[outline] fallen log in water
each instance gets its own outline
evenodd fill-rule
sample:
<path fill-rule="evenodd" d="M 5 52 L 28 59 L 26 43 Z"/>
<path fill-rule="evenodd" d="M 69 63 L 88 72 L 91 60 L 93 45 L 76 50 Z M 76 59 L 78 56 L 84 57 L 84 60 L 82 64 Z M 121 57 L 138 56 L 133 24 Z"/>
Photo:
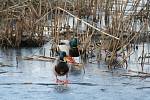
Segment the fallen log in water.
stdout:
<path fill-rule="evenodd" d="M 150 75 L 146 75 L 140 74 L 139 75 L 137 74 L 135 75 L 127 73 L 125 74 L 121 74 L 121 76 L 125 76 L 134 77 L 140 77 L 145 78 L 150 77 Z"/>
<path fill-rule="evenodd" d="M 140 88 L 135 88 L 138 89 L 150 89 L 150 87 L 138 87 Z"/>
<path fill-rule="evenodd" d="M 120 75 L 123 76 L 136 77 L 140 77 L 145 78 L 150 77 L 150 73 L 143 72 L 137 71 L 128 70 L 130 71 L 128 72 Z"/>
<path fill-rule="evenodd" d="M 127 73 L 119 74 L 122 76 L 134 77 L 138 77 L 145 78 L 150 77 L 150 73 L 138 71 L 128 70 L 128 72 Z"/>
<path fill-rule="evenodd" d="M 10 64 L 6 64 L 0 63 L 0 67 L 16 67 L 14 65 Z"/>
<path fill-rule="evenodd" d="M 139 71 L 128 70 L 128 72 L 131 72 L 141 74 L 149 74 L 150 76 L 150 73 L 143 72 Z"/>
<path fill-rule="evenodd" d="M 128 70 L 128 72 L 123 74 L 121 74 L 121 76 L 125 76 L 136 77 L 140 77 L 145 78 L 150 77 L 150 73 L 139 71 Z"/>
<path fill-rule="evenodd" d="M 26 57 L 20 57 L 22 58 L 19 57 L 18 59 L 26 60 L 30 60 L 41 61 L 52 61 L 58 59 L 56 57 L 52 57 L 40 56 L 34 55 L 36 56 Z"/>
<path fill-rule="evenodd" d="M 26 82 L 22 83 L 0 83 L 0 85 L 42 85 L 46 86 L 53 85 L 59 85 L 56 83 L 35 83 L 29 82 Z M 75 84 L 80 85 L 93 86 L 97 86 L 99 84 L 91 83 L 82 83 L 75 82 L 71 83 L 67 83 L 70 84 Z"/>
<path fill-rule="evenodd" d="M 9 72 L 7 71 L 3 71 L 1 72 L 0 73 L 1 74 Z"/>

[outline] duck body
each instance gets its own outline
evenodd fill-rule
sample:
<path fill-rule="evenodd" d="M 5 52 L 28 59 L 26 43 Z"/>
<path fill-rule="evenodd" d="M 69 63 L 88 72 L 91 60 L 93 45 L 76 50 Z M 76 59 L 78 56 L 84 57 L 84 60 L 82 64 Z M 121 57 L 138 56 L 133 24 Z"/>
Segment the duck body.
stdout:
<path fill-rule="evenodd" d="M 79 57 L 79 52 L 77 47 L 72 47 L 74 48 L 70 48 L 69 51 L 69 56 L 74 57 Z"/>
<path fill-rule="evenodd" d="M 58 76 L 62 76 L 66 75 L 69 71 L 69 68 L 67 62 L 63 61 L 59 61 L 57 65 L 55 67 L 55 74 Z"/>
<path fill-rule="evenodd" d="M 66 52 L 62 51 L 59 53 L 59 58 L 56 65 L 55 64 L 55 69 L 54 67 L 56 78 L 58 76 L 62 76 L 67 75 L 69 71 L 69 67 L 66 61 L 64 61 L 64 57 L 66 57 Z"/>

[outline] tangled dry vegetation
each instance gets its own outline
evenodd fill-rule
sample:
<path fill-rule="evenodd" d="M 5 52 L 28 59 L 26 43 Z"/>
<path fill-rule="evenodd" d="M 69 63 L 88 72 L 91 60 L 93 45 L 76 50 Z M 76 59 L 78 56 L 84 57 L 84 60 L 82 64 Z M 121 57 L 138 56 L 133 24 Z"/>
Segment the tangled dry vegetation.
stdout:
<path fill-rule="evenodd" d="M 118 51 L 120 56 L 121 54 L 122 60 L 120 63 L 122 64 L 126 63 L 126 59 L 130 56 L 133 50 L 132 45 L 141 39 L 142 40 L 147 33 L 147 37 L 149 37 L 148 30 L 149 26 L 149 15 L 150 17 L 149 11 L 150 3 L 148 0 L 142 1 L 144 0 L 131 0 L 131 2 L 128 0 L 69 0 L 0 0 L 0 29 L 1 27 L 0 34 L 0 46 L 7 46 L 18 47 L 28 45 L 35 46 L 39 46 L 45 43 L 45 35 L 43 32 L 45 26 L 49 36 L 53 37 L 55 43 L 58 44 L 61 37 L 60 31 L 65 28 L 65 31 L 69 32 L 73 32 L 73 36 L 75 36 L 79 38 L 81 42 L 81 46 L 83 51 L 91 49 L 91 45 L 96 49 L 103 50 L 107 52 L 106 58 L 109 58 L 109 67 L 111 68 L 113 62 L 115 62 L 114 60 L 118 58 Z M 67 29 L 64 26 L 64 22 L 68 26 L 70 26 L 69 18 L 73 16 L 73 25 Z M 82 31 L 79 28 L 81 24 L 79 23 L 85 23 L 86 30 Z M 51 24 L 48 23 L 48 20 L 50 20 Z M 96 37 L 95 40 L 92 38 Z M 149 42 L 149 38 L 147 40 Z"/>

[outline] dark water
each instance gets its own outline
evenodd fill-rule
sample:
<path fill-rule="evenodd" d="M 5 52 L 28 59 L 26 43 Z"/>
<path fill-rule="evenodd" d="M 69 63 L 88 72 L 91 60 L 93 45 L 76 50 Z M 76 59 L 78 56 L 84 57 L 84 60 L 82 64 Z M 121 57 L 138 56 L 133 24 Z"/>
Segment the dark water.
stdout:
<path fill-rule="evenodd" d="M 67 87 L 61 86 L 59 86 L 55 84 L 55 77 L 53 73 L 53 67 L 55 63 L 55 62 L 32 61 L 20 60 L 19 61 L 18 65 L 17 67 L 16 59 L 16 55 L 19 56 L 30 56 L 34 54 L 41 55 L 43 55 L 43 49 L 37 48 L 24 48 L 20 49 L 12 49 L 2 50 L 1 48 L 0 55 L 0 61 L 1 63 L 10 65 L 11 66 L 6 66 L 0 67 L 0 100 L 85 100 L 83 99 L 92 100 L 146 100 L 150 100 L 150 79 L 148 78 L 145 79 L 137 77 L 124 77 L 119 75 L 126 72 L 126 70 L 121 68 L 119 69 L 114 70 L 114 72 L 108 71 L 105 64 L 101 62 L 100 64 L 90 64 L 92 63 L 85 64 L 85 73 L 84 75 L 83 71 L 79 72 L 70 72 L 69 77 L 70 85 L 69 83 Z M 140 65 L 133 64 L 136 60 L 135 54 L 130 61 L 130 65 L 129 67 L 133 69 L 135 69 Z M 46 55 L 49 56 L 49 52 L 48 49 L 46 51 Z M 50 48 L 49 47 L 48 43 L 45 47 L 45 48 Z M 132 66 L 136 66 L 137 67 L 132 67 Z"/>

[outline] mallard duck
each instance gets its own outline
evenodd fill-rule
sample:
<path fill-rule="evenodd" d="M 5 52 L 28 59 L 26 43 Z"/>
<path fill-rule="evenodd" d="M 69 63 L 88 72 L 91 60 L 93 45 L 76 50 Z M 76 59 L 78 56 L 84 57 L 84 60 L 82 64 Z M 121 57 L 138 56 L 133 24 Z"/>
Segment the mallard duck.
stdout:
<path fill-rule="evenodd" d="M 62 76 L 66 75 L 66 80 L 67 80 L 69 69 L 69 67 L 67 63 L 64 59 L 65 56 L 66 58 L 66 52 L 62 51 L 59 53 L 59 57 L 58 62 L 55 66 L 55 70 L 54 68 L 57 82 L 60 80 L 56 77 L 58 76 Z"/>
<path fill-rule="evenodd" d="M 74 39 L 71 39 L 69 43 L 70 45 L 69 56 L 74 57 L 78 57 L 79 56 L 78 43 L 78 39 L 76 38 L 72 38 Z"/>

